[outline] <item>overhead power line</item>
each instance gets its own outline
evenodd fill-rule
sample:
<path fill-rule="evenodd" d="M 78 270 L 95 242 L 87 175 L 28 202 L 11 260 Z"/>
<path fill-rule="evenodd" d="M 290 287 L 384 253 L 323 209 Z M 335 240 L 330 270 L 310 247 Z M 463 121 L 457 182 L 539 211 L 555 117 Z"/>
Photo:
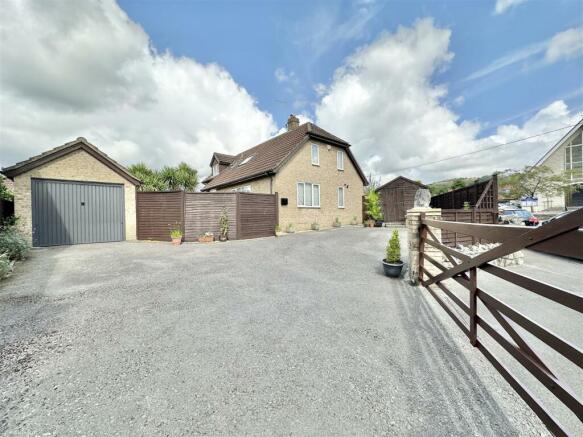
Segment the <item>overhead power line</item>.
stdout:
<path fill-rule="evenodd" d="M 560 128 L 544 132 L 534 135 L 516 140 L 504 143 L 486 147 L 470 152 L 465 153 L 448 157 L 438 160 L 424 163 L 412 166 L 401 168 L 389 171 L 389 173 L 394 173 L 418 168 L 439 163 L 453 159 L 459 158 L 506 146 L 521 142 L 548 134 L 560 131 L 565 129 L 574 127 L 576 124 L 572 125 L 566 126 Z"/>

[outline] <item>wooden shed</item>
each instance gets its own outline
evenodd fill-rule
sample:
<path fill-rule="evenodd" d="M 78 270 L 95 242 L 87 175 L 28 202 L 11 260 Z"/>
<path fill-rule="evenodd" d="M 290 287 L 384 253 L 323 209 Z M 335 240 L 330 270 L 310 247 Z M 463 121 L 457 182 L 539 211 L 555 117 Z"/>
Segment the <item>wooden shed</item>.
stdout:
<path fill-rule="evenodd" d="M 418 189 L 422 188 L 427 190 L 427 186 L 402 176 L 400 176 L 386 183 L 377 189 L 380 196 L 383 207 L 383 211 L 384 221 L 390 223 L 404 223 L 407 210 L 413 208 L 415 195 Z"/>

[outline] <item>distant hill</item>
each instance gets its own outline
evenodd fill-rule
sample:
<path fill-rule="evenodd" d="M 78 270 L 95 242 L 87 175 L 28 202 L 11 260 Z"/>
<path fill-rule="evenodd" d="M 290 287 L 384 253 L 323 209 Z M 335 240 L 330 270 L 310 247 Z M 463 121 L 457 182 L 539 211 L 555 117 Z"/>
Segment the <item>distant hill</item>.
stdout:
<path fill-rule="evenodd" d="M 477 177 L 455 178 L 438 181 L 430 184 L 428 186 L 432 196 L 438 195 L 443 193 L 467 186 L 489 179 L 492 175 L 482 175 L 484 176 Z M 499 187 L 504 186 L 510 177 L 519 171 L 511 169 L 507 169 L 497 173 L 498 177 L 498 183 Z"/>

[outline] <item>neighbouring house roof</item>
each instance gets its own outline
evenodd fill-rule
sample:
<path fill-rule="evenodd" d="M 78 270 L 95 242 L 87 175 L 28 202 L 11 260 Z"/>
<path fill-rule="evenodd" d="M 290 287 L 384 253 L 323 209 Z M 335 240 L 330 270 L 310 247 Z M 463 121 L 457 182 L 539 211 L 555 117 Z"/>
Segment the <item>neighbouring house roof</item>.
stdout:
<path fill-rule="evenodd" d="M 417 185 L 421 188 L 427 189 L 428 187 L 420 182 L 409 179 L 403 176 L 398 176 L 392 180 L 380 186 L 377 190 L 378 191 L 391 185 L 399 180 L 403 180 L 410 183 Z"/>
<path fill-rule="evenodd" d="M 364 184 L 368 185 L 367 179 L 350 150 L 350 144 L 312 123 L 307 122 L 292 130 L 279 135 L 234 156 L 230 166 L 224 169 L 206 184 L 203 191 L 232 185 L 261 177 L 275 174 L 308 139 L 318 140 L 344 149 L 355 167 Z"/>
<path fill-rule="evenodd" d="M 562 137 L 550 150 L 545 153 L 545 155 L 536 162 L 534 166 L 539 166 L 543 164 L 556 150 L 560 148 L 567 139 L 578 129 L 583 126 L 583 117 L 579 122 Z"/>
<path fill-rule="evenodd" d="M 139 179 L 135 178 L 128 170 L 101 151 L 97 147 L 90 143 L 84 137 L 80 137 L 75 140 L 62 145 L 18 163 L 12 166 L 3 168 L 2 173 L 7 177 L 11 179 L 21 174 L 48 163 L 54 160 L 79 150 L 83 150 L 90 155 L 136 186 L 141 183 Z"/>

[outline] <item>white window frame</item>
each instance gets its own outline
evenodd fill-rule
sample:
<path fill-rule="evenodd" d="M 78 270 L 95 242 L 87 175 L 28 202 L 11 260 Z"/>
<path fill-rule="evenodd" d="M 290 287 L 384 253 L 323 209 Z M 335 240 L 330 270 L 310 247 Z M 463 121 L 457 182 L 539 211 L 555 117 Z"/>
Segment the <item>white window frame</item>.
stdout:
<path fill-rule="evenodd" d="M 320 184 L 308 182 L 297 182 L 296 187 L 297 187 L 296 196 L 296 201 L 297 207 L 302 208 L 320 208 L 320 197 L 321 189 Z M 307 190 L 311 190 L 311 205 L 306 205 L 306 197 Z M 302 202 L 300 202 L 300 192 L 303 196 Z M 314 195 L 316 190 L 317 192 L 317 196 Z M 317 187 L 317 190 L 314 189 Z"/>
<path fill-rule="evenodd" d="M 570 176 L 574 181 L 583 179 L 583 143 L 573 144 L 579 135 L 577 135 L 566 145 L 565 152 L 565 170 L 572 172 Z M 573 149 L 576 147 L 581 149 L 581 159 L 573 162 Z M 574 167 L 574 164 L 579 164 L 581 167 Z M 569 159 L 567 161 L 567 155 Z M 577 174 L 574 173 L 577 172 Z"/>
<path fill-rule="evenodd" d="M 343 187 L 338 187 L 337 190 L 337 205 L 339 209 L 344 209 L 345 207 L 345 188 Z M 342 202 L 339 201 L 342 200 Z M 341 196 L 339 195 L 342 194 Z"/>
<path fill-rule="evenodd" d="M 337 153 L 337 170 L 345 171 L 344 170 L 344 151 L 340 150 L 338 150 Z"/>
<path fill-rule="evenodd" d="M 219 163 L 215 162 L 212 167 L 212 173 L 211 171 L 212 176 L 215 176 L 219 174 Z"/>
<path fill-rule="evenodd" d="M 318 166 L 320 165 L 319 156 L 319 145 L 314 143 L 312 143 L 311 146 L 311 161 L 312 165 Z M 316 151 L 315 158 L 317 159 L 314 159 L 314 150 Z"/>
<path fill-rule="evenodd" d="M 241 166 L 247 163 L 252 159 L 253 159 L 254 155 L 250 155 L 252 156 L 249 156 L 244 159 L 237 165 L 240 166 Z"/>

